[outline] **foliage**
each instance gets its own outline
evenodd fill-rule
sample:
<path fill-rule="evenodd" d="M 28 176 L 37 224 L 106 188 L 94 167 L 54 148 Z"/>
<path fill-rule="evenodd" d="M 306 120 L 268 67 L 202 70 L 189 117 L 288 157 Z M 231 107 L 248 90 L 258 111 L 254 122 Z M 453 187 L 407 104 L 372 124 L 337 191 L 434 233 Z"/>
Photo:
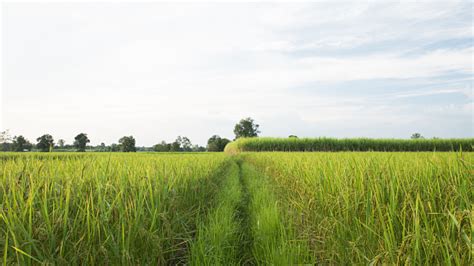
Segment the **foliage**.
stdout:
<path fill-rule="evenodd" d="M 235 139 L 241 138 L 244 137 L 248 138 L 249 137 L 257 137 L 260 132 L 258 129 L 259 125 L 255 123 L 253 119 L 249 117 L 248 118 L 242 119 L 241 119 L 239 123 L 235 125 L 234 129 Z"/>
<path fill-rule="evenodd" d="M 135 140 L 133 136 L 124 136 L 119 140 L 121 152 L 136 152 L 136 149 L 135 144 L 136 146 Z"/>
<path fill-rule="evenodd" d="M 207 144 L 207 150 L 211 152 L 217 152 L 224 151 L 225 146 L 231 141 L 225 138 L 221 138 L 221 137 L 217 135 L 213 135 L 208 141 Z"/>
<path fill-rule="evenodd" d="M 51 152 L 54 146 L 54 140 L 52 136 L 48 134 L 45 134 L 37 138 L 37 141 L 36 148 L 43 152 Z"/>
<path fill-rule="evenodd" d="M 21 135 L 19 136 L 14 137 L 12 145 L 13 151 L 20 152 L 22 152 L 26 150 L 31 150 L 32 148 L 32 144 L 25 138 Z"/>
<path fill-rule="evenodd" d="M 59 139 L 57 143 L 59 148 L 62 149 L 64 148 L 65 144 L 65 140 L 63 139 Z"/>
<path fill-rule="evenodd" d="M 169 152 L 171 149 L 171 144 L 168 144 L 164 141 L 162 141 L 162 142 L 153 146 L 153 150 L 157 152 Z"/>
<path fill-rule="evenodd" d="M 412 133 L 411 139 L 423 139 L 424 137 L 419 133 L 414 133 L 413 135 Z"/>
<path fill-rule="evenodd" d="M 331 151 L 421 151 L 474 151 L 474 139 L 418 139 L 414 140 L 400 139 L 372 139 L 362 138 L 346 139 L 324 138 L 243 138 L 227 144 L 225 151 L 230 153 L 234 153 L 242 151 Z"/>
<path fill-rule="evenodd" d="M 74 145 L 76 148 L 78 152 L 84 152 L 86 148 L 87 143 L 90 143 L 90 141 L 87 135 L 88 134 L 83 133 L 79 133 L 75 138 Z"/>

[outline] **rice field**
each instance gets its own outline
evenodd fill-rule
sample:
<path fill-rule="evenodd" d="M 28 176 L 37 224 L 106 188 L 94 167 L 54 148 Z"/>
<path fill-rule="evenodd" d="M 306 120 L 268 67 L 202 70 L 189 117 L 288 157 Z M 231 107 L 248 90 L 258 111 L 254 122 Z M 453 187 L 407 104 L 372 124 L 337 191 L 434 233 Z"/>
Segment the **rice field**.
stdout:
<path fill-rule="evenodd" d="M 173 264 L 214 265 L 366 264 L 437 264 L 472 265 L 474 167 L 474 154 L 467 152 L 419 152 L 415 153 L 367 152 L 321 152 L 317 153 L 245 152 L 234 155 L 219 153 L 183 154 L 130 154 L 110 153 L 106 154 L 76 153 L 29 154 L 9 153 L 0 156 L 0 256 L 2 264 L 135 265 L 142 264 L 165 265 Z"/>

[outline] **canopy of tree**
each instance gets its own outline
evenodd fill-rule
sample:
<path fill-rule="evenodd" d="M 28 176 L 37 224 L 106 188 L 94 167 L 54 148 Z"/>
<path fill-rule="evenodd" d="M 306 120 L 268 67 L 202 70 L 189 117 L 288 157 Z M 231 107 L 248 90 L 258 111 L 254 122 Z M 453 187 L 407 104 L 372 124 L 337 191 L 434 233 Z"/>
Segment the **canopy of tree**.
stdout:
<path fill-rule="evenodd" d="M 52 136 L 48 134 L 41 135 L 43 136 L 37 138 L 37 141 L 36 148 L 43 152 L 45 152 L 52 151 L 54 144 L 54 140 Z"/>
<path fill-rule="evenodd" d="M 249 117 L 248 118 L 242 119 L 241 119 L 239 123 L 235 125 L 234 129 L 235 139 L 237 139 L 243 137 L 257 137 L 260 132 L 258 129 L 259 125 L 255 123 L 253 119 Z"/>
<path fill-rule="evenodd" d="M 213 135 L 208 141 L 207 144 L 207 150 L 211 152 L 217 152 L 224 151 L 225 146 L 231 141 L 225 138 L 221 138 L 221 137 L 217 135 Z"/>
<path fill-rule="evenodd" d="M 84 152 L 86 148 L 87 143 L 90 143 L 90 141 L 86 134 L 84 133 L 79 133 L 75 138 L 74 145 L 76 148 L 78 152 Z"/>
<path fill-rule="evenodd" d="M 121 146 L 121 151 L 126 152 L 136 152 L 135 141 L 134 137 L 132 136 L 123 136 L 119 141 L 119 142 Z"/>

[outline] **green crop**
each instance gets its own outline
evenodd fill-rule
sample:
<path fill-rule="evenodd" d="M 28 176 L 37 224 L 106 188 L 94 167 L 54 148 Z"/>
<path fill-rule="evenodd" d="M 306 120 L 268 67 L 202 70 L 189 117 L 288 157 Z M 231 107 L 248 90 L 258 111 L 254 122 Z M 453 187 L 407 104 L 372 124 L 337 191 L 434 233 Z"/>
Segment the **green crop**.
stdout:
<path fill-rule="evenodd" d="M 385 264 L 468 265 L 472 263 L 472 247 L 474 154 L 466 151 L 461 152 L 351 152 L 289 153 L 277 152 L 259 153 L 245 152 L 232 156 L 221 153 L 181 154 L 111 154 L 73 153 L 29 154 L 7 153 L 0 155 L 0 257 L 3 264 L 131 265 L 146 264 L 235 265 L 350 264 Z"/>
<path fill-rule="evenodd" d="M 276 138 L 261 137 L 257 138 L 242 138 L 230 143 L 226 146 L 225 151 L 229 153 L 235 153 L 245 151 L 304 151 L 308 152 L 317 151 L 385 151 L 389 152 L 410 151 L 474 151 L 474 139 L 405 139 L 374 139 L 360 138 L 346 139 L 324 138 Z"/>

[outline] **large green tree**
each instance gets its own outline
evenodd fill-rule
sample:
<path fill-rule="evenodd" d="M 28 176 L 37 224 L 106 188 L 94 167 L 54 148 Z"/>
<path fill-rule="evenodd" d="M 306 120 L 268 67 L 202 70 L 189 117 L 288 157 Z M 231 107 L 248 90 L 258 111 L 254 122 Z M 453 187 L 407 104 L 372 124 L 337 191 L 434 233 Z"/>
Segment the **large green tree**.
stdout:
<path fill-rule="evenodd" d="M 52 151 L 54 144 L 54 140 L 52 136 L 48 134 L 44 134 L 36 139 L 37 141 L 36 147 L 41 151 L 44 152 Z"/>
<path fill-rule="evenodd" d="M 221 137 L 217 135 L 214 135 L 208 140 L 207 145 L 207 150 L 211 152 L 218 152 L 223 151 L 225 147 L 225 146 L 231 141 L 225 138 L 221 138 Z"/>
<path fill-rule="evenodd" d="M 87 143 L 90 143 L 90 141 L 87 135 L 88 134 L 83 133 L 79 133 L 75 138 L 74 145 L 78 152 L 85 152 L 86 147 Z"/>
<path fill-rule="evenodd" d="M 241 119 L 239 123 L 235 125 L 234 129 L 235 139 L 237 139 L 243 137 L 257 137 L 260 132 L 258 129 L 259 129 L 259 125 L 255 123 L 255 122 L 252 118 L 248 117 L 249 118 Z"/>
<path fill-rule="evenodd" d="M 135 141 L 134 137 L 132 136 L 123 136 L 119 141 L 121 147 L 121 151 L 124 152 L 136 152 Z"/>

